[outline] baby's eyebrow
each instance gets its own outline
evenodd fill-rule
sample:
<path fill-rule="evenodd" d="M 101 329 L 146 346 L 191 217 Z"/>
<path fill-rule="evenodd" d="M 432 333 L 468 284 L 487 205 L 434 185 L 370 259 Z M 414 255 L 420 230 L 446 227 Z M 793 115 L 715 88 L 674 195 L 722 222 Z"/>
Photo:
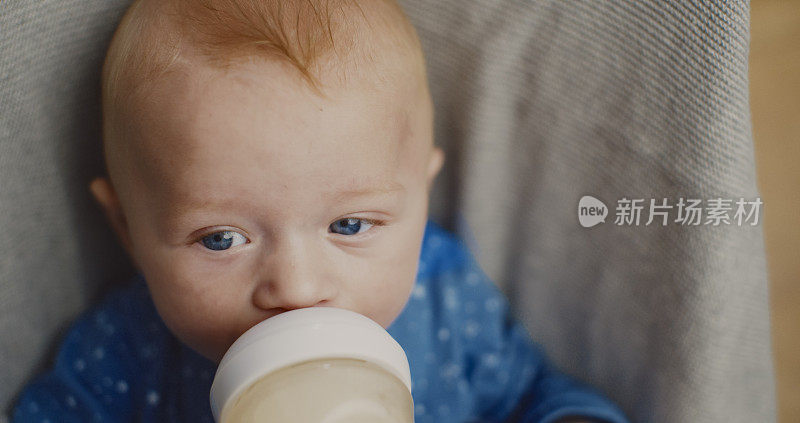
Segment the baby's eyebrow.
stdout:
<path fill-rule="evenodd" d="M 333 188 L 323 194 L 322 202 L 329 206 L 340 204 L 355 198 L 366 198 L 378 196 L 388 197 L 395 194 L 401 194 L 406 192 L 405 187 L 397 182 L 392 182 L 371 185 L 355 184 L 342 187 L 338 189 Z M 211 196 L 203 198 L 195 197 L 186 198 L 179 208 L 168 208 L 169 214 L 168 219 L 182 220 L 190 218 L 193 213 L 201 212 L 208 209 L 229 209 L 233 204 L 237 204 L 236 198 Z M 257 209 L 257 205 L 238 203 L 242 208 Z M 397 196 L 398 201 L 402 198 Z"/>
<path fill-rule="evenodd" d="M 333 191 L 330 193 L 336 198 L 344 198 L 368 196 L 370 195 L 381 194 L 387 195 L 405 191 L 405 187 L 397 182 L 390 182 L 389 184 L 369 187 L 364 187 L 352 186 Z"/>

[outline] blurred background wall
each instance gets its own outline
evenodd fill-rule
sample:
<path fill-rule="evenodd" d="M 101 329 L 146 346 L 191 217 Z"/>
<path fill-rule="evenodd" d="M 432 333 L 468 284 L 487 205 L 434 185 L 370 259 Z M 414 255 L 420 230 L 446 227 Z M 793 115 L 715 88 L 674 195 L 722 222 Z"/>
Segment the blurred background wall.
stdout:
<path fill-rule="evenodd" d="M 773 344 L 778 397 L 779 419 L 781 423 L 800 422 L 800 0 L 751 0 L 750 96 L 759 186 L 764 203 L 763 218 L 770 278 Z"/>

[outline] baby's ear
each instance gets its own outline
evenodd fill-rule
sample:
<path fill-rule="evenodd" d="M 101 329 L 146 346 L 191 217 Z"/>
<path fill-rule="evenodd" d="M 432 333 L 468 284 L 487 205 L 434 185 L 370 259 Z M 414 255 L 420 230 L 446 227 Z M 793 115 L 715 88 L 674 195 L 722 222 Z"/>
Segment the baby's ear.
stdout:
<path fill-rule="evenodd" d="M 440 147 L 434 147 L 431 152 L 428 165 L 427 174 L 427 183 L 429 191 L 432 186 L 433 181 L 440 171 L 443 165 L 444 161 L 444 153 Z"/>
<path fill-rule="evenodd" d="M 111 226 L 122 245 L 132 258 L 132 247 L 127 222 L 116 193 L 108 178 L 100 177 L 91 181 L 89 188 L 95 199 L 103 210 Z"/>

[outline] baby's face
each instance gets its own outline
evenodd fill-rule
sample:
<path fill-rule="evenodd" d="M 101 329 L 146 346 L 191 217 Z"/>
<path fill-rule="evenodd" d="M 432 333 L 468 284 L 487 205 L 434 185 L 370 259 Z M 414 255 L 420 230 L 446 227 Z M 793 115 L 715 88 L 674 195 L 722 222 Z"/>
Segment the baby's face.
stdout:
<path fill-rule="evenodd" d="M 415 278 L 427 213 L 429 186 L 441 163 L 441 151 L 432 147 L 432 112 L 428 96 L 414 84 L 404 87 L 330 89 L 326 99 L 311 93 L 304 83 L 275 65 L 260 63 L 234 66 L 227 74 L 202 66 L 160 80 L 148 90 L 148 97 L 139 101 L 127 130 L 132 170 L 122 198 L 132 257 L 145 276 L 157 308 L 168 327 L 184 342 L 211 360 L 218 361 L 234 340 L 254 324 L 287 310 L 315 306 L 332 306 L 357 311 L 387 327 L 404 308 Z"/>

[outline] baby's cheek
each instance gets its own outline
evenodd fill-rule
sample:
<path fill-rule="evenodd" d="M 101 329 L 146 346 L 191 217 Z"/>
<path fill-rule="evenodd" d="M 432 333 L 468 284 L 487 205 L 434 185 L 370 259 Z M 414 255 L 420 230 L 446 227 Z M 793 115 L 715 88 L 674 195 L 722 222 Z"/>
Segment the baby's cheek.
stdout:
<path fill-rule="evenodd" d="M 175 321 L 175 329 L 173 333 L 185 344 L 208 359 L 218 362 L 229 347 L 241 333 L 237 324 L 227 316 L 212 311 L 204 314 L 179 315 L 172 317 Z"/>
<path fill-rule="evenodd" d="M 241 322 L 247 319 L 240 316 L 242 309 L 246 310 L 239 302 L 237 298 L 225 292 L 210 292 L 206 290 L 198 289 L 196 285 L 177 282 L 162 294 L 161 301 L 157 301 L 157 307 L 165 323 L 175 336 L 185 344 L 202 355 L 212 360 L 218 360 L 234 340 L 246 329 Z"/>
<path fill-rule="evenodd" d="M 374 287 L 373 295 L 367 297 L 367 301 L 370 301 L 370 309 L 374 311 L 371 318 L 380 324 L 385 328 L 391 324 L 401 312 L 409 297 L 413 286 L 413 278 L 403 275 L 397 274 L 395 278 L 388 280 L 384 279 L 378 286 Z"/>

